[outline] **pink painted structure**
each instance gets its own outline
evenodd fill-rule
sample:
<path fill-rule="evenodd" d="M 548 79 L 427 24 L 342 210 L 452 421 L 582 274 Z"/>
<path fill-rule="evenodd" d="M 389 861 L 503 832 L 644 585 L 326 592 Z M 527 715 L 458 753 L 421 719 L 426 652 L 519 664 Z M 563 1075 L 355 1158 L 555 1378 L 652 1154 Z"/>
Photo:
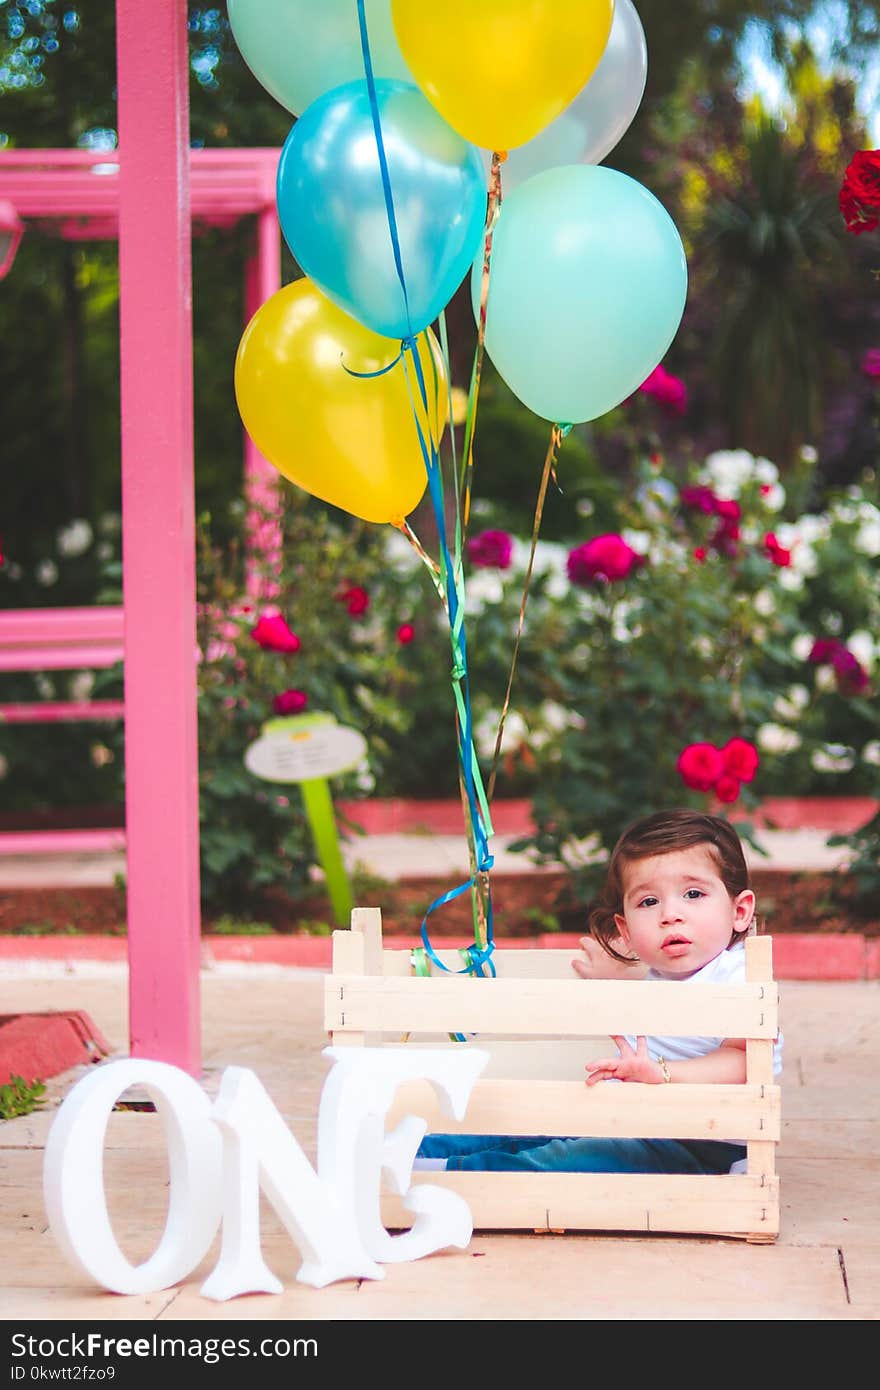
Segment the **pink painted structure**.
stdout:
<path fill-rule="evenodd" d="M 191 234 L 201 226 L 231 226 L 244 216 L 257 217 L 256 245 L 246 276 L 246 318 L 280 286 L 280 238 L 273 191 L 278 151 L 265 149 L 189 151 L 187 0 L 116 0 L 119 152 L 29 150 L 0 153 L 0 193 L 26 222 L 33 220 L 67 238 L 119 238 L 124 601 L 122 610 L 100 608 L 0 613 L 0 670 L 75 669 L 110 665 L 125 653 L 127 907 L 131 1054 L 171 1062 L 197 1076 L 201 1071 L 199 971 L 200 947 L 195 605 Z M 0 714 L 17 721 L 115 717 L 123 712 L 118 701 L 5 706 Z M 271 507 L 276 475 L 245 439 L 245 488 L 250 502 Z M 120 845 L 121 831 L 58 832 L 38 839 L 43 849 Z M 5 836 L 7 852 L 28 852 L 37 847 L 34 834 Z M 271 523 L 260 540 L 273 543 Z"/>

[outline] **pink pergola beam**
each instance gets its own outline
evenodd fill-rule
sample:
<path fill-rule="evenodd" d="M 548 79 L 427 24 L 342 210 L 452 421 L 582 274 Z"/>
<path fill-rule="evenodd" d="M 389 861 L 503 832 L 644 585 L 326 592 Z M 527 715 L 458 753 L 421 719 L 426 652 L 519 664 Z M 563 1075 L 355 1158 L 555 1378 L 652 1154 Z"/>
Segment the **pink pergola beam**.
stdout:
<path fill-rule="evenodd" d="M 125 639 L 126 775 L 130 1040 L 131 1055 L 170 1062 L 197 1076 L 200 1072 L 200 947 L 195 605 L 195 549 L 187 25 L 187 0 L 117 0 L 117 84 L 121 161 L 119 179 L 121 413 Z"/>

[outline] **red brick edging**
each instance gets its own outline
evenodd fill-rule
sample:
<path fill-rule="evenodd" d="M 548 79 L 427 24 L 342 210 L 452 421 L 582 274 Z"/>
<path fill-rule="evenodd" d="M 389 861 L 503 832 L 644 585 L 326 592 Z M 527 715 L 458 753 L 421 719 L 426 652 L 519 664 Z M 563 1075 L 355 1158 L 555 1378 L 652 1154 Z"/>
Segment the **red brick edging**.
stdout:
<path fill-rule="evenodd" d="M 774 973 L 778 980 L 852 981 L 880 979 L 880 941 L 855 933 L 783 933 L 773 937 Z M 205 967 L 224 962 L 247 962 L 326 970 L 331 966 L 331 942 L 329 937 L 278 935 L 270 936 L 202 937 L 202 960 Z M 124 937 L 21 937 L 0 935 L 0 961 L 60 962 L 94 961 L 124 963 L 127 959 L 127 943 Z M 532 937 L 497 938 L 498 948 L 513 949 L 538 948 L 576 951 L 579 939 L 576 934 L 549 933 Z M 387 937 L 388 943 L 402 949 L 422 944 L 419 935 Z M 464 936 L 436 938 L 434 946 L 454 949 L 471 943 Z"/>

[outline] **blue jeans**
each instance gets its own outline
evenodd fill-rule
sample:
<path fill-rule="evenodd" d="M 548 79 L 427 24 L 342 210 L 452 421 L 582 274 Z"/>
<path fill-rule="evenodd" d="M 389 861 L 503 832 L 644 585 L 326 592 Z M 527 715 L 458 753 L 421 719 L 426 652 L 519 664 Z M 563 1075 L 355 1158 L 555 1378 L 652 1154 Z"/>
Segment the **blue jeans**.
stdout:
<path fill-rule="evenodd" d="M 734 1162 L 747 1156 L 745 1146 L 718 1141 L 658 1139 L 558 1138 L 535 1136 L 433 1134 L 424 1137 L 417 1156 L 429 1158 L 447 1158 L 447 1170 L 568 1172 L 726 1174 Z"/>

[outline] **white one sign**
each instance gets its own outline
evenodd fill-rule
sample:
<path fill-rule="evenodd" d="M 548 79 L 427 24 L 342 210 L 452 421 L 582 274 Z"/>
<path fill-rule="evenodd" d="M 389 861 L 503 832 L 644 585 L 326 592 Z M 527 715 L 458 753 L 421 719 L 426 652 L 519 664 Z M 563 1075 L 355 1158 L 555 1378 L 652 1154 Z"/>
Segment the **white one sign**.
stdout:
<path fill-rule="evenodd" d="M 384 1278 L 382 1264 L 412 1260 L 448 1247 L 466 1248 L 472 1233 L 471 1211 L 461 1196 L 435 1184 L 410 1185 L 414 1157 L 426 1129 L 425 1120 L 408 1115 L 386 1136 L 383 1123 L 400 1082 L 423 1078 L 433 1083 L 445 1111 L 461 1121 L 475 1080 L 488 1061 L 488 1053 L 471 1047 L 451 1050 L 328 1047 L 323 1053 L 335 1063 L 322 1090 L 318 1120 L 317 1165 L 314 1169 L 252 1070 L 227 1067 L 213 1104 L 193 1078 L 167 1063 L 129 1058 L 101 1065 L 73 1088 L 58 1111 L 47 1140 L 44 1165 L 44 1196 L 50 1227 L 61 1250 L 78 1270 L 111 1291 L 128 1295 L 158 1291 L 183 1280 L 201 1263 L 222 1226 L 219 1260 L 199 1292 L 220 1302 L 248 1292 L 281 1293 L 282 1285 L 262 1259 L 259 1228 L 260 1192 L 264 1193 L 304 1258 L 296 1279 L 319 1288 L 343 1278 Z M 168 1152 L 170 1199 L 165 1228 L 155 1252 L 142 1265 L 132 1265 L 121 1251 L 111 1228 L 103 1182 L 103 1147 L 109 1115 L 120 1096 L 132 1085 L 146 1088 L 162 1120 Z M 383 1176 L 416 1219 L 409 1230 L 392 1236 L 381 1223 L 380 1195 Z"/>
<path fill-rule="evenodd" d="M 245 765 L 253 774 L 265 780 L 286 783 L 294 783 L 331 777 L 356 767 L 366 755 L 367 745 L 363 736 L 355 730 L 330 722 L 307 726 L 270 729 L 246 749 L 244 759 Z"/>

